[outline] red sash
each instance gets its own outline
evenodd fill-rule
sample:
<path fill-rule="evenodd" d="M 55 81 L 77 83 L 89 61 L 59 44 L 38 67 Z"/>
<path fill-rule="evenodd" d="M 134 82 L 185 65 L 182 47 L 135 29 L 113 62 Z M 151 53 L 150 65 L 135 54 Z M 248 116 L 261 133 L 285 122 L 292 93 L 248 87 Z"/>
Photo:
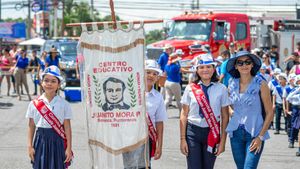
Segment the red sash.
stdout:
<path fill-rule="evenodd" d="M 212 153 L 213 153 L 213 150 L 220 141 L 220 122 L 217 122 L 216 118 L 208 101 L 200 85 L 197 85 L 193 83 L 190 85 L 193 93 L 202 111 L 207 123 L 208 124 L 210 129 L 207 142 L 208 146 L 207 150 Z"/>
<path fill-rule="evenodd" d="M 45 105 L 44 101 L 38 98 L 39 99 L 35 99 L 33 102 L 34 105 L 43 118 L 48 122 L 56 133 L 63 139 L 64 145 L 64 149 L 66 149 L 67 145 L 67 140 L 63 126 L 51 110 Z M 72 164 L 69 162 L 66 163 L 66 168 Z M 72 158 L 73 156 L 73 151 L 72 153 Z"/>
<path fill-rule="evenodd" d="M 157 133 L 152 122 L 148 113 L 147 114 L 146 112 L 147 116 L 148 130 L 149 136 L 152 142 L 151 147 L 151 152 L 150 157 L 153 157 L 155 155 L 156 147 L 157 137 Z"/>

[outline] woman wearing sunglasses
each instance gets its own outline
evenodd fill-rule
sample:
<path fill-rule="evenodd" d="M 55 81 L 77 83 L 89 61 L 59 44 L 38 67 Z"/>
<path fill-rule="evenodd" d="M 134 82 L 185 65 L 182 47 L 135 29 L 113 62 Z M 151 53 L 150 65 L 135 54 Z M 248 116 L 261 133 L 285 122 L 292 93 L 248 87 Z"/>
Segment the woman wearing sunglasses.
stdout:
<path fill-rule="evenodd" d="M 272 106 L 269 88 L 266 82 L 261 77 L 256 75 L 261 66 L 261 62 L 258 57 L 246 51 L 241 51 L 236 54 L 236 57 L 231 58 L 228 62 L 226 69 L 231 75 L 233 77 L 229 83 L 229 95 L 232 105 L 233 112 L 227 128 L 226 130 L 230 137 L 231 146 L 234 160 L 238 169 L 256 169 L 264 146 L 264 141 L 270 138 L 270 137 L 267 131 L 273 118 Z M 263 115 L 262 106 L 264 106 L 265 112 L 265 118 Z"/>

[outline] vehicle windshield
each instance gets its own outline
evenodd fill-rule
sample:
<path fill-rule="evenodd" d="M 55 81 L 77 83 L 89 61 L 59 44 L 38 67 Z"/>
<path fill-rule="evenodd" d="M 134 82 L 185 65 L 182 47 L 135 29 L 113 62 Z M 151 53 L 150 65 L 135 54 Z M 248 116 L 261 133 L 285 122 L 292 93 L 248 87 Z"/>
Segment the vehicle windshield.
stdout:
<path fill-rule="evenodd" d="M 77 50 L 77 43 L 62 43 L 64 44 L 60 44 L 60 51 L 62 55 L 65 58 L 62 58 L 63 60 L 68 61 L 73 61 L 71 60 L 75 61 L 76 60 Z"/>
<path fill-rule="evenodd" d="M 168 35 L 169 35 L 168 40 L 175 39 L 191 40 L 195 40 L 208 41 L 210 36 L 212 22 L 211 21 L 203 20 L 195 20 L 191 21 L 176 21 L 172 24 Z"/>

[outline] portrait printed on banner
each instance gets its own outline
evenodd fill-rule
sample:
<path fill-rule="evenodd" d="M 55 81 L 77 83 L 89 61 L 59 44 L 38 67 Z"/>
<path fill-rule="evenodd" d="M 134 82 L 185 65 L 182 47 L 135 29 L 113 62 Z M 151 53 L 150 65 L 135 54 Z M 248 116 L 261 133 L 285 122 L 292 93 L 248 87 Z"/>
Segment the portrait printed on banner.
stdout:
<path fill-rule="evenodd" d="M 124 102 L 124 92 L 126 88 L 125 83 L 121 80 L 113 77 L 109 77 L 103 84 L 103 89 L 105 97 L 105 102 L 102 106 L 103 111 L 122 110 L 127 110 L 131 107 L 129 105 Z"/>

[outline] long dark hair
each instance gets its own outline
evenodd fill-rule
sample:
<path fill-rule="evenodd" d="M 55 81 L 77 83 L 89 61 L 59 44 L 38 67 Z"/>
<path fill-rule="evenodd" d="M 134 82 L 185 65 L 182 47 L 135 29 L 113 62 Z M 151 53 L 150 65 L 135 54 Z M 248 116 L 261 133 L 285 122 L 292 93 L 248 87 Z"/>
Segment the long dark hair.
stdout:
<path fill-rule="evenodd" d="M 211 78 L 211 82 L 218 82 L 219 80 L 216 70 L 216 68 L 213 64 L 214 72 Z M 201 78 L 198 74 L 197 72 L 198 68 L 198 66 L 196 70 L 196 75 L 197 79 L 193 81 L 195 82 L 192 83 L 197 83 L 195 84 L 199 83 L 200 79 L 201 81 Z"/>

